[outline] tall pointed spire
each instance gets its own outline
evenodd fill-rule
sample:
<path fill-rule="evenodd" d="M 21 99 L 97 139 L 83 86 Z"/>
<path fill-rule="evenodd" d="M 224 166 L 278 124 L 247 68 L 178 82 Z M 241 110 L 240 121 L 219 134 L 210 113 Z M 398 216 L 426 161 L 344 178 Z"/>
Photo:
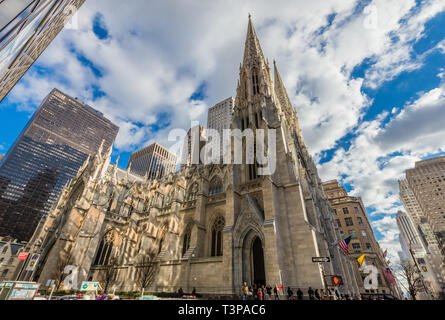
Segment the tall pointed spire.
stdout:
<path fill-rule="evenodd" d="M 262 62 L 266 64 L 261 46 L 256 33 L 250 14 L 249 13 L 249 18 L 247 35 L 246 40 L 245 46 L 244 61 L 244 66 L 254 61 L 258 62 Z"/>
<path fill-rule="evenodd" d="M 291 103 L 286 89 L 283 82 L 277 66 L 276 61 L 274 61 L 274 87 L 275 93 L 281 105 L 282 109 L 283 110 L 290 115 L 293 113 L 293 108 Z"/>

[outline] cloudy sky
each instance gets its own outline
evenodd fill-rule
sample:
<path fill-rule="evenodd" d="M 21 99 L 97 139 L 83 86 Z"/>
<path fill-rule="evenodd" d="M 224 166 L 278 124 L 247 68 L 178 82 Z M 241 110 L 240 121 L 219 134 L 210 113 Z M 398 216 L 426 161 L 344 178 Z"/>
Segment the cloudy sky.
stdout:
<path fill-rule="evenodd" d="M 187 129 L 195 119 L 206 125 L 207 109 L 223 99 L 234 95 L 247 27 L 247 15 L 251 13 L 266 57 L 276 60 L 292 101 L 299 114 L 306 141 L 319 166 L 320 174 L 323 180 L 339 179 L 353 195 L 361 195 L 368 208 L 376 235 L 384 250 L 388 248 L 395 261 L 399 248 L 395 214 L 400 208 L 397 182 L 416 161 L 445 153 L 445 0 L 351 0 L 205 1 L 87 0 L 77 16 L 77 28 L 65 29 L 0 105 L 0 153 L 5 153 L 43 98 L 55 87 L 82 100 L 101 111 L 121 128 L 113 156 L 121 155 L 120 166 L 125 167 L 131 152 L 154 141 L 170 147 L 167 137 L 170 130 L 177 128 Z"/>

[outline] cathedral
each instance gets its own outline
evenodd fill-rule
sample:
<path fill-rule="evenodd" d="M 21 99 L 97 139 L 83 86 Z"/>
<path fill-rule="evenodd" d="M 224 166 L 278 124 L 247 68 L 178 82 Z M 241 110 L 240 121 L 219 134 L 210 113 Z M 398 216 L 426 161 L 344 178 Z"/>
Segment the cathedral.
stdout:
<path fill-rule="evenodd" d="M 29 251 L 40 254 L 40 260 L 30 279 L 43 284 L 52 279 L 58 279 L 64 266 L 76 266 L 78 270 L 78 285 L 84 281 L 103 282 L 111 266 L 114 271 L 110 286 L 118 291 L 141 291 L 141 272 L 148 260 L 154 274 L 144 289 L 148 292 L 176 292 L 180 288 L 189 293 L 194 287 L 199 294 L 234 297 L 241 294 L 242 283 L 300 288 L 305 292 L 308 288 L 323 289 L 330 285 L 330 275 L 342 276 L 343 282 L 337 287 L 340 293 L 352 295 L 360 294 L 351 265 L 356 262 L 343 255 L 338 245 L 341 239 L 314 163 L 304 142 L 297 114 L 291 103 L 275 63 L 273 80 L 269 62 L 265 59 L 252 22 L 249 17 L 244 59 L 241 65 L 231 129 L 276 130 L 276 169 L 272 174 L 264 176 L 258 175 L 258 164 L 226 164 L 194 165 L 158 180 L 151 181 L 122 170 L 110 162 L 111 149 L 104 157 L 102 150 L 87 160 L 74 179 L 67 185 L 51 213 L 39 226 L 28 246 Z M 313 257 L 329 257 L 330 262 L 314 263 Z"/>

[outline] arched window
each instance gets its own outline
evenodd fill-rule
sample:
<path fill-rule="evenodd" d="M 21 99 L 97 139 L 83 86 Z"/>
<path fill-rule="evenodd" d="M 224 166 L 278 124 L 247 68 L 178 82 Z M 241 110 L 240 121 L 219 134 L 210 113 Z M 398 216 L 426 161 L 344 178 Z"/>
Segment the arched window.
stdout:
<path fill-rule="evenodd" d="M 110 259 L 114 257 L 113 250 L 113 237 L 112 233 L 107 233 L 100 243 L 98 251 L 93 265 L 100 266 L 105 266 L 110 264 Z"/>
<path fill-rule="evenodd" d="M 192 228 L 188 227 L 185 232 L 183 238 L 183 244 L 182 255 L 184 256 L 190 247 L 191 243 L 191 229 Z"/>
<path fill-rule="evenodd" d="M 158 250 L 158 254 L 160 254 L 162 252 L 165 236 L 167 228 L 168 227 L 164 226 L 161 231 L 160 236 L 160 240 Z"/>
<path fill-rule="evenodd" d="M 256 70 L 255 69 L 252 76 L 253 90 L 253 94 L 255 95 L 260 93 L 259 85 L 259 81 L 258 74 Z"/>
<path fill-rule="evenodd" d="M 194 183 L 190 189 L 189 190 L 188 197 L 188 201 L 192 201 L 196 199 L 198 194 L 199 188 L 199 187 L 198 183 Z"/>
<path fill-rule="evenodd" d="M 222 217 L 218 217 L 215 221 L 212 227 L 211 252 L 211 256 L 214 257 L 218 257 L 223 255 L 222 238 L 222 233 L 225 226 L 225 219 Z"/>
<path fill-rule="evenodd" d="M 223 187 L 222 181 L 218 177 L 214 177 L 216 178 L 213 178 L 210 184 L 210 188 L 209 193 L 211 195 L 219 194 L 224 192 Z"/>

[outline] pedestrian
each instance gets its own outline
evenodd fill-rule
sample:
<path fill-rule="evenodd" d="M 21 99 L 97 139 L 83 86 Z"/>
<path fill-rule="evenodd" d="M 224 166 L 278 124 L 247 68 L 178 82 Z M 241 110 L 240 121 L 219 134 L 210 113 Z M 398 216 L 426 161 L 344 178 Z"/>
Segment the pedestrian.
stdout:
<path fill-rule="evenodd" d="M 257 293 L 258 291 L 258 300 L 263 300 L 264 296 L 263 293 L 263 289 L 260 287 L 259 286 Z"/>
<path fill-rule="evenodd" d="M 275 285 L 274 290 L 273 288 L 275 299 L 275 300 L 279 300 L 279 294 L 277 285 Z"/>
<path fill-rule="evenodd" d="M 249 287 L 248 287 L 246 282 L 243 283 L 245 284 L 243 284 L 241 289 L 242 297 L 243 300 L 247 300 L 248 298 L 249 291 Z"/>
<path fill-rule="evenodd" d="M 196 297 L 196 288 L 194 287 L 192 292 L 192 296 L 195 297 Z"/>
<path fill-rule="evenodd" d="M 271 300 L 272 296 L 272 287 L 269 285 L 267 285 L 266 289 L 267 295 L 267 299 L 270 300 Z"/>
<path fill-rule="evenodd" d="M 297 299 L 299 300 L 303 300 L 303 293 L 300 288 L 298 288 L 297 293 Z"/>
<path fill-rule="evenodd" d="M 288 300 L 293 300 L 293 292 L 289 286 L 287 291 L 288 293 Z"/>
<path fill-rule="evenodd" d="M 314 291 L 310 286 L 308 292 L 309 298 L 310 300 L 314 300 Z"/>
<path fill-rule="evenodd" d="M 315 292 L 315 299 L 317 300 L 321 300 L 320 295 L 318 289 L 316 289 Z"/>
<path fill-rule="evenodd" d="M 337 298 L 337 300 L 340 300 L 341 299 L 340 294 L 337 288 L 335 291 L 335 294 Z"/>
<path fill-rule="evenodd" d="M 184 293 L 182 288 L 183 287 L 179 288 L 178 293 L 179 297 L 183 297 Z"/>

